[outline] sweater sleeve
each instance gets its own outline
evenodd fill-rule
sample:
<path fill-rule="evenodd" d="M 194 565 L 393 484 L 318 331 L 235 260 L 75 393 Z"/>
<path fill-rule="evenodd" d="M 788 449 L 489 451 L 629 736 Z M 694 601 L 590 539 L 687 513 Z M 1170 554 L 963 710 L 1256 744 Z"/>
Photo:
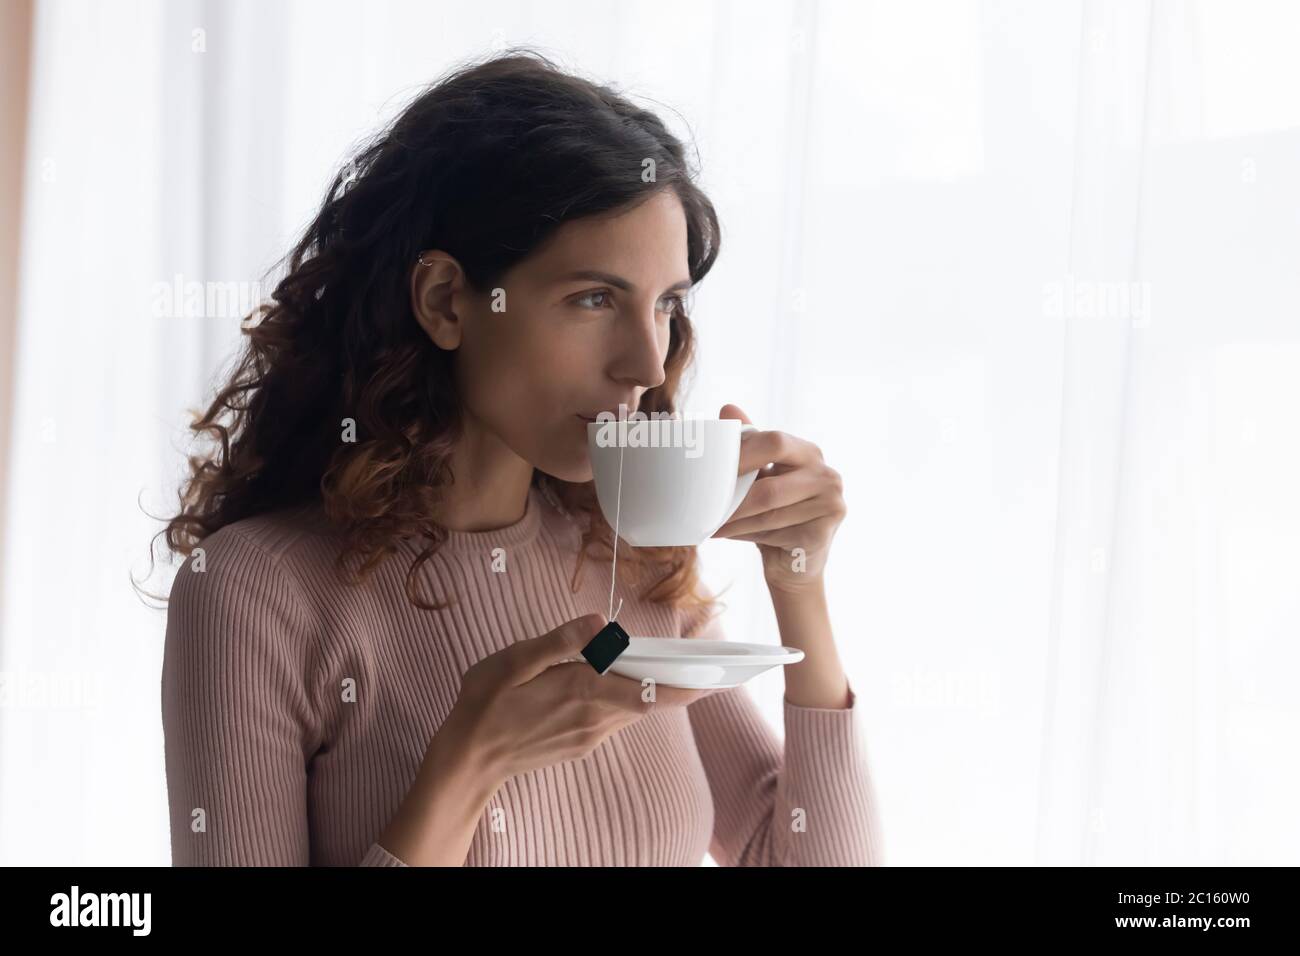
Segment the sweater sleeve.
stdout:
<path fill-rule="evenodd" d="M 312 706 L 307 676 L 313 648 L 312 624 L 292 581 L 274 559 L 229 527 L 204 539 L 201 563 L 192 555 L 179 570 L 170 593 L 161 680 L 162 725 L 173 866 L 308 866 L 311 860 L 307 803 L 307 765 L 320 737 L 320 725 Z M 364 866 L 405 866 L 376 842 L 357 863 Z"/>
<path fill-rule="evenodd" d="M 713 795 L 715 824 L 710 853 L 720 866 L 871 866 L 883 864 L 883 846 L 874 787 L 870 776 L 859 710 L 850 684 L 846 708 L 807 708 L 784 701 L 784 744 L 777 738 L 744 685 L 710 695 L 687 708 L 700 757 Z M 718 617 L 704 624 L 683 629 L 683 637 L 722 640 L 726 637 Z"/>

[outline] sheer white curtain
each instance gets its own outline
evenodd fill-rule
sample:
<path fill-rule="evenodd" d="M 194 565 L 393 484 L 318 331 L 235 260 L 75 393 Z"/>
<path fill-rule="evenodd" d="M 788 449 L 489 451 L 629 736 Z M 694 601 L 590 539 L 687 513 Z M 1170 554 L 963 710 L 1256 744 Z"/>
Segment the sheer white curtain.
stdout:
<path fill-rule="evenodd" d="M 724 225 L 723 257 L 695 301 L 702 349 L 687 407 L 709 413 L 736 401 L 758 425 L 809 437 L 845 476 L 850 509 L 827 572 L 837 636 L 861 705 L 892 863 L 1295 863 L 1300 855 L 1296 745 L 1300 711 L 1289 682 L 1300 661 L 1300 460 L 1294 411 L 1300 406 L 1300 78 L 1298 14 L 1286 3 L 678 3 L 61 3 L 37 6 L 0 658 L 0 863 L 167 863 L 158 682 L 164 615 L 139 603 L 127 580 L 148 570 L 147 546 L 181 473 L 186 409 L 200 407 L 238 341 L 240 306 L 305 222 L 352 146 L 452 63 L 506 44 L 528 43 L 636 95 L 693 140 Z M 752 546 L 719 540 L 704 547 L 709 582 L 727 590 L 725 625 L 735 639 L 778 639 Z M 781 677 L 767 674 L 750 690 L 779 729 Z M 185 296 L 192 281 L 236 297 L 194 308 Z"/>

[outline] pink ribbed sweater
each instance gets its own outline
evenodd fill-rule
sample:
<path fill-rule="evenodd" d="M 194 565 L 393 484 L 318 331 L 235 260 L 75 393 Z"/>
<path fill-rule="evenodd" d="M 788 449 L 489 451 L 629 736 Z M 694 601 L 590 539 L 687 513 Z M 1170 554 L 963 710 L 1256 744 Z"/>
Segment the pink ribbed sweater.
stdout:
<path fill-rule="evenodd" d="M 178 572 L 170 595 L 161 690 L 173 865 L 406 865 L 376 842 L 415 777 L 427 744 L 456 701 L 461 675 L 473 662 L 516 641 L 541 634 L 583 613 L 608 610 L 609 563 L 587 558 L 576 594 L 569 589 L 579 543 L 578 521 L 534 487 L 520 522 L 491 532 L 456 532 L 426 566 L 422 593 L 456 597 L 448 611 L 419 611 L 405 597 L 404 576 L 416 549 L 405 545 L 360 589 L 335 579 L 333 565 L 341 540 L 314 504 L 229 524 L 203 541 L 202 572 L 193 554 Z M 851 688 L 847 709 L 805 708 L 784 702 L 784 744 L 776 736 L 742 686 L 683 707 L 653 711 L 604 741 L 587 757 L 521 774 L 505 781 L 483 810 L 465 865 L 698 865 L 708 850 L 719 865 L 871 865 L 880 863 L 882 848 L 862 729 Z M 620 622 L 631 635 L 724 638 L 718 618 L 639 601 L 634 566 L 619 562 Z M 505 573 L 492 570 L 495 548 L 505 557 Z"/>

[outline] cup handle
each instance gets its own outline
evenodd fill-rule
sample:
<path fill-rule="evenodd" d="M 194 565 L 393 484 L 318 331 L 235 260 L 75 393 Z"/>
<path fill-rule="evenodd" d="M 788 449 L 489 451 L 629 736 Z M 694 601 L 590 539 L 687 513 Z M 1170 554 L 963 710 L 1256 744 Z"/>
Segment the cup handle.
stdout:
<path fill-rule="evenodd" d="M 737 510 L 756 479 L 759 469 L 755 469 L 738 476 L 734 495 L 722 524 L 726 523 Z M 754 425 L 742 422 L 741 434 L 751 431 L 760 430 Z"/>

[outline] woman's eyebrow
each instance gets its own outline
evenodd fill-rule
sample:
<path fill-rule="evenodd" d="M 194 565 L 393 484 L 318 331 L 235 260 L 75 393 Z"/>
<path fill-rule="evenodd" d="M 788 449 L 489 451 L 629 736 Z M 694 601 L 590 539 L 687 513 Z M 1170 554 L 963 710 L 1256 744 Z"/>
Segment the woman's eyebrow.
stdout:
<path fill-rule="evenodd" d="M 557 284 L 566 282 L 582 280 L 603 282 L 625 291 L 630 291 L 635 287 L 624 278 L 597 270 L 577 270 L 562 275 L 555 280 Z M 663 291 L 668 292 L 691 288 L 692 282 L 688 277 L 675 283 Z"/>

